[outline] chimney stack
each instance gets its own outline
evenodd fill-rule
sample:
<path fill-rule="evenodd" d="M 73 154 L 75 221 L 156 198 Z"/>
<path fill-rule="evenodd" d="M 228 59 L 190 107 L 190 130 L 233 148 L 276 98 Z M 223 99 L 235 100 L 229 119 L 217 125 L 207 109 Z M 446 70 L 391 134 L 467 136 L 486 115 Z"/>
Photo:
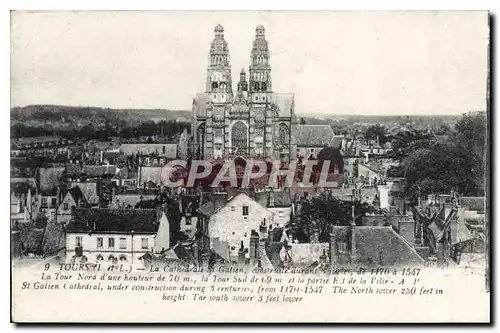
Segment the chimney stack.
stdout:
<path fill-rule="evenodd" d="M 330 266 L 333 267 L 337 260 L 336 255 L 337 255 L 336 250 L 337 248 L 336 243 L 336 239 L 335 230 L 333 226 L 332 225 L 330 232 L 330 242 L 329 246 L 330 250 Z"/>
<path fill-rule="evenodd" d="M 250 261 L 250 265 L 254 266 L 257 259 L 258 250 L 259 242 L 259 236 L 255 230 L 251 230 L 250 243 L 250 247 L 249 251 L 250 251 L 249 255 Z"/>
<path fill-rule="evenodd" d="M 269 207 L 274 207 L 275 205 L 275 201 L 274 192 L 273 188 L 270 189 L 269 198 Z"/>
<path fill-rule="evenodd" d="M 201 263 L 202 267 L 208 267 L 209 265 L 210 258 L 210 254 L 209 250 L 203 250 L 201 253 Z"/>
<path fill-rule="evenodd" d="M 238 262 L 240 265 L 244 265 L 246 260 L 245 252 L 245 248 L 243 242 L 244 241 L 241 241 L 241 245 L 239 250 L 238 253 Z"/>
<path fill-rule="evenodd" d="M 272 232 L 273 228 L 272 224 L 271 224 L 268 229 L 268 240 L 269 238 L 272 242 Z"/>
<path fill-rule="evenodd" d="M 355 264 L 357 262 L 357 258 L 356 239 L 355 232 L 356 228 L 355 226 L 351 226 L 350 229 L 350 252 L 351 264 Z"/>
<path fill-rule="evenodd" d="M 259 232 L 260 240 L 266 241 L 268 237 L 268 233 L 266 225 L 266 220 L 264 219 L 261 223 L 259 227 Z"/>
<path fill-rule="evenodd" d="M 328 260 L 326 253 L 326 249 L 323 249 L 323 251 L 319 258 L 319 263 L 322 264 L 326 264 L 327 262 L 327 258 Z"/>

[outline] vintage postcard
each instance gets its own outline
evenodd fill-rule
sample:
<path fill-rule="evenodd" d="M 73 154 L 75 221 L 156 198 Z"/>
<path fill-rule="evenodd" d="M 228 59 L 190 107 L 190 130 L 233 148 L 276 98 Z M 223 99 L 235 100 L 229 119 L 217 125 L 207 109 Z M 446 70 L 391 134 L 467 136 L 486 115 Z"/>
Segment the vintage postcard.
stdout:
<path fill-rule="evenodd" d="M 263 11 L 12 11 L 11 16 L 11 76 L 10 145 L 11 321 L 18 323 L 290 323 L 490 323 L 489 94 L 489 14 L 485 11 Z"/>

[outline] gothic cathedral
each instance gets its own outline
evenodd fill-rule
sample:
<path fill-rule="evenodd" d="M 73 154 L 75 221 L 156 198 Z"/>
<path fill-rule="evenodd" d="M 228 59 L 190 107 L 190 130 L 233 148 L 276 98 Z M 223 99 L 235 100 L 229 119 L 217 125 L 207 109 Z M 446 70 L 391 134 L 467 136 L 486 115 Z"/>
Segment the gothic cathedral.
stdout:
<path fill-rule="evenodd" d="M 261 25 L 257 26 L 250 56 L 250 64 L 248 75 L 243 68 L 239 76 L 236 92 L 233 91 L 229 48 L 224 36 L 224 29 L 220 24 L 214 28 L 215 35 L 210 47 L 206 79 L 205 93 L 197 94 L 193 101 L 194 127 L 196 129 L 194 139 L 196 157 L 211 160 L 230 158 L 237 156 L 252 158 L 279 159 L 285 162 L 295 159 L 296 149 L 293 136 L 295 122 L 294 107 L 294 94 L 273 93 L 272 84 L 269 47 L 265 35 L 265 28 Z"/>

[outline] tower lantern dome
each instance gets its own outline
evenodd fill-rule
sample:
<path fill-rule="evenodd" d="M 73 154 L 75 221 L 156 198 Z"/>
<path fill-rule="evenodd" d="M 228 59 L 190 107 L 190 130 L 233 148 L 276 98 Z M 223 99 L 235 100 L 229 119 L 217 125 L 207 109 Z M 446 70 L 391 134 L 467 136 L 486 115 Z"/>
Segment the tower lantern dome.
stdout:
<path fill-rule="evenodd" d="M 214 29 L 214 33 L 215 35 L 213 40 L 211 44 L 210 51 L 211 54 L 220 55 L 228 55 L 229 53 L 228 45 L 224 37 L 224 29 L 222 25 L 218 24 Z"/>
<path fill-rule="evenodd" d="M 224 28 L 221 24 L 217 24 L 215 28 L 214 27 L 215 36 L 218 37 L 224 37 Z"/>
<path fill-rule="evenodd" d="M 265 29 L 263 25 L 259 24 L 256 28 L 256 37 L 265 37 Z"/>

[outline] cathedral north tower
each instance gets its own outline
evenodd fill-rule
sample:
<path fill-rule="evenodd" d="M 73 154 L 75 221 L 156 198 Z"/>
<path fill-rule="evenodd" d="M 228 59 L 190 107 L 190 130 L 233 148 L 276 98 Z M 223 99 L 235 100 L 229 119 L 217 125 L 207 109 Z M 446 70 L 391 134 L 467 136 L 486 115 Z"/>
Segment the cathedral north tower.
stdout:
<path fill-rule="evenodd" d="M 233 97 L 230 58 L 230 54 L 227 42 L 224 37 L 224 29 L 222 25 L 218 24 L 214 30 L 214 38 L 210 46 L 208 61 L 206 87 L 205 91 L 211 95 L 212 103 L 221 103 L 232 102 Z"/>

